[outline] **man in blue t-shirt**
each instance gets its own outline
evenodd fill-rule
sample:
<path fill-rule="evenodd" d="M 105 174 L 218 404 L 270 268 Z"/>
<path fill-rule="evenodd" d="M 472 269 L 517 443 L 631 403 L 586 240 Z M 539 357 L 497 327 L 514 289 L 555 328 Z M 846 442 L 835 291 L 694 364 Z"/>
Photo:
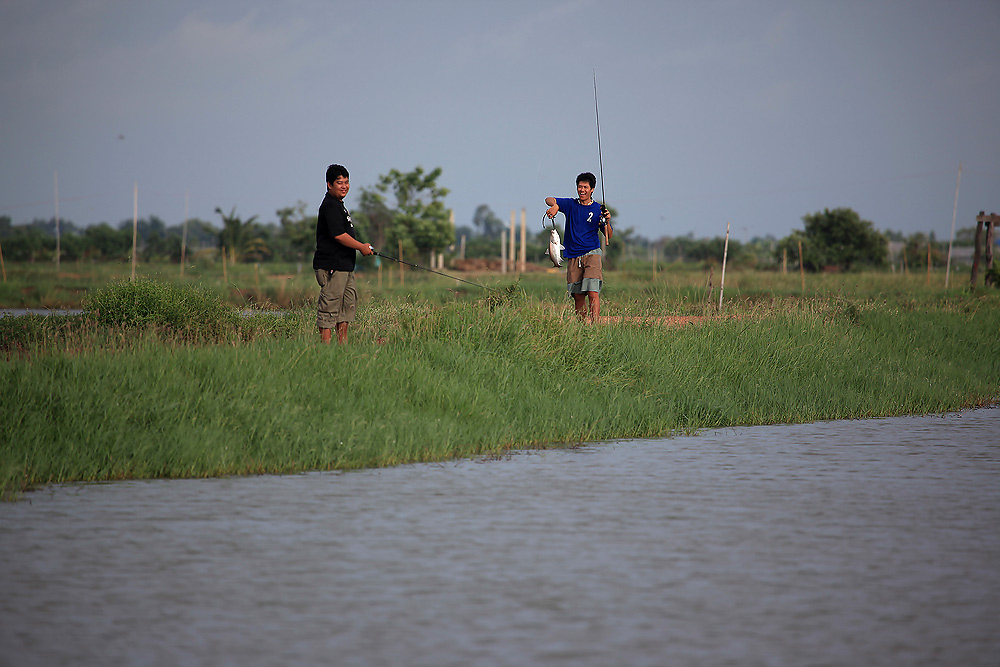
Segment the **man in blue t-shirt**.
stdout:
<path fill-rule="evenodd" d="M 567 259 L 567 290 L 574 300 L 576 314 L 582 320 L 588 318 L 588 300 L 589 304 L 589 322 L 597 322 L 600 310 L 599 293 L 603 283 L 602 260 L 603 253 L 598 230 L 602 231 L 609 243 L 612 235 L 609 212 L 603 205 L 593 201 L 592 195 L 596 185 L 596 177 L 588 171 L 577 176 L 578 199 L 549 197 L 545 198 L 547 218 L 553 219 L 561 210 L 566 219 L 563 257 Z"/>

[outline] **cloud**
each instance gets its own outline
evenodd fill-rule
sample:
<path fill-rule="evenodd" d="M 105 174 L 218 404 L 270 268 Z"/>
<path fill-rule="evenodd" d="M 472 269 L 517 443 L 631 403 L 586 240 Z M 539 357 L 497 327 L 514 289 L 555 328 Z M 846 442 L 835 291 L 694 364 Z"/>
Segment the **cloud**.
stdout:
<path fill-rule="evenodd" d="M 41 11 L 30 17 L 23 8 L 15 12 L 19 25 L 13 44 L 5 45 L 4 87 L 17 98 L 22 109 L 29 113 L 75 105 L 80 113 L 123 119 L 139 114 L 159 115 L 177 113 L 194 106 L 212 110 L 229 105 L 245 108 L 256 96 L 293 96 L 303 92 L 301 86 L 310 67 L 319 67 L 302 37 L 309 29 L 307 21 L 298 15 L 283 21 L 260 21 L 257 9 L 244 10 L 232 17 L 210 18 L 203 9 L 178 16 L 132 18 L 116 3 L 99 0 L 71 3 L 66 12 Z M 9 63 L 12 49 L 20 54 L 16 66 Z"/>
<path fill-rule="evenodd" d="M 569 0 L 541 7 L 533 1 L 520 6 L 515 3 L 499 3 L 487 15 L 488 23 L 480 25 L 470 22 L 466 33 L 455 41 L 451 54 L 456 64 L 467 66 L 471 63 L 519 60 L 530 58 L 540 49 L 553 49 L 557 52 L 567 44 L 567 34 L 576 34 L 580 27 L 589 25 L 597 3 L 593 0 Z M 574 55 L 571 50 L 567 57 Z M 580 35 L 587 34 L 581 30 Z"/>

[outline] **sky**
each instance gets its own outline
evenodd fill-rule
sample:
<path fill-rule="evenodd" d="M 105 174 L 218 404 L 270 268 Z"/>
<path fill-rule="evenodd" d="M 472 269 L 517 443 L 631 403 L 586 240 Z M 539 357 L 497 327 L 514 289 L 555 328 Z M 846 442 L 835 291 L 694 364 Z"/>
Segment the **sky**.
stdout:
<path fill-rule="evenodd" d="M 575 175 L 586 170 L 598 175 L 597 197 L 617 210 L 616 231 L 631 228 L 644 238 L 723 236 L 728 224 L 737 240 L 790 234 L 808 213 L 850 207 L 877 229 L 950 237 L 958 184 L 956 228 L 974 226 L 978 211 L 1000 211 L 1000 0 L 527 0 L 332 1 L 328 0 L 0 0 L 0 212 L 17 224 L 54 217 L 57 181 L 59 218 L 81 226 L 132 220 L 134 184 L 138 190 L 138 214 L 176 225 L 187 215 L 221 225 L 216 209 L 276 222 L 276 210 L 303 202 L 313 214 L 324 195 L 326 165 L 340 162 L 352 172 L 348 208 L 392 169 L 442 168 L 440 179 L 457 226 L 470 225 L 477 206 L 485 204 L 504 221 L 525 208 L 529 225 L 541 225 L 545 196 L 575 197 Z"/>

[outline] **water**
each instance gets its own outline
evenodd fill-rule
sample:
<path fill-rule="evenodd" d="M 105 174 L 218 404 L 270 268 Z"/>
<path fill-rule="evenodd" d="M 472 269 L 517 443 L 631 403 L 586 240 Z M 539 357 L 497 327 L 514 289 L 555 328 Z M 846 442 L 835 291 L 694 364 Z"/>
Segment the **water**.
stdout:
<path fill-rule="evenodd" d="M 468 461 L 348 473 L 60 486 L 29 494 L 23 502 L 0 505 L 0 664 L 648 665 L 996 665 L 1000 645 L 1000 409 L 986 409 L 940 416 L 727 429 L 691 437 L 607 443 L 577 449 L 518 454 L 496 461 Z"/>
<path fill-rule="evenodd" d="M 16 317 L 29 315 L 56 316 L 79 315 L 85 312 L 81 309 L 59 309 L 37 308 L 0 308 L 0 318 L 5 317 Z"/>

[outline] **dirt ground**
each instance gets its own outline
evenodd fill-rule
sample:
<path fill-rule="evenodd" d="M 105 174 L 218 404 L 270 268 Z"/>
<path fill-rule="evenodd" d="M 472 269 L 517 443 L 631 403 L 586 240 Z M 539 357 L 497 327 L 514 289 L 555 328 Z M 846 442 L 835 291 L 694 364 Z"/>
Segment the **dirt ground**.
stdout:
<path fill-rule="evenodd" d="M 631 316 L 627 317 L 619 316 L 600 316 L 597 323 L 608 324 L 633 323 L 652 323 L 670 327 L 677 327 L 700 323 L 707 319 L 703 316 Z"/>
<path fill-rule="evenodd" d="M 500 272 L 502 268 L 502 264 L 500 259 L 491 259 L 475 258 L 477 259 L 453 260 L 450 265 L 450 268 L 457 271 L 468 271 L 472 272 L 479 271 Z M 550 263 L 548 266 L 530 263 L 526 263 L 525 272 L 543 272 L 553 267 Z"/>

